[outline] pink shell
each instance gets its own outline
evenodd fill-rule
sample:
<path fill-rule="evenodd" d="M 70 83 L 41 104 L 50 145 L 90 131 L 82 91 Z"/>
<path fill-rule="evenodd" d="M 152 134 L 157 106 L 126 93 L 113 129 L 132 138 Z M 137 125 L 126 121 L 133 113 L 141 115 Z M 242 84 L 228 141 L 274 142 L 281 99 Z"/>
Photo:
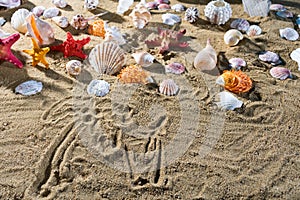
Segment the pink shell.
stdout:
<path fill-rule="evenodd" d="M 170 96 L 176 95 L 179 89 L 179 88 L 175 82 L 171 79 L 168 79 L 164 80 L 160 83 L 159 90 L 160 93 L 163 94 Z"/>
<path fill-rule="evenodd" d="M 269 8 L 270 10 L 277 11 L 282 11 L 287 9 L 281 4 L 271 4 Z"/>
<path fill-rule="evenodd" d="M 185 70 L 185 66 L 180 63 L 175 62 L 173 63 L 172 63 L 168 65 L 165 66 L 165 69 L 166 73 L 180 74 L 184 72 Z"/>
<path fill-rule="evenodd" d="M 162 3 L 164 4 L 159 4 L 158 6 L 158 10 L 167 10 L 171 9 L 171 6 L 167 4 Z"/>
<path fill-rule="evenodd" d="M 275 53 L 270 51 L 266 51 L 259 54 L 259 59 L 265 62 L 271 63 L 273 65 L 277 65 L 282 63 L 282 62 L 278 54 Z"/>
<path fill-rule="evenodd" d="M 250 26 L 249 22 L 247 20 L 240 18 L 238 19 L 237 19 L 231 22 L 230 26 L 231 28 L 236 29 L 240 31 L 246 32 Z"/>
<path fill-rule="evenodd" d="M 169 0 L 155 0 L 155 2 L 157 2 L 159 4 L 169 4 L 170 3 Z"/>
<path fill-rule="evenodd" d="M 295 29 L 291 28 L 285 28 L 283 29 L 279 29 L 279 32 L 281 37 L 286 39 L 290 41 L 294 41 L 298 39 L 299 38 L 299 34 L 298 33 Z"/>
<path fill-rule="evenodd" d="M 231 67 L 237 70 L 238 70 L 242 67 L 245 67 L 246 66 L 246 62 L 241 58 L 231 58 L 229 61 Z"/>
<path fill-rule="evenodd" d="M 288 78 L 292 78 L 292 75 L 290 70 L 286 68 L 282 67 L 273 67 L 270 71 L 271 76 L 278 79 L 283 80 L 287 79 Z"/>
<path fill-rule="evenodd" d="M 149 10 L 156 9 L 157 9 L 158 5 L 158 3 L 156 2 L 148 2 L 147 1 L 146 6 Z"/>

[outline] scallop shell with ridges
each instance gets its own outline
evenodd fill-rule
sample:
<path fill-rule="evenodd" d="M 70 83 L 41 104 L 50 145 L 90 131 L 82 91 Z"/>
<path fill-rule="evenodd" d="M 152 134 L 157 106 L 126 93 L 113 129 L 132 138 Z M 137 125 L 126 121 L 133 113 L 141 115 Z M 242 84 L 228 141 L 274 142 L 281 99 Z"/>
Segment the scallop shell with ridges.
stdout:
<path fill-rule="evenodd" d="M 88 10 L 95 10 L 99 4 L 99 1 L 97 0 L 84 0 L 84 8 Z"/>
<path fill-rule="evenodd" d="M 17 93 L 21 94 L 25 96 L 28 96 L 36 94 L 36 93 L 41 92 L 41 91 L 43 87 L 43 86 L 42 82 L 38 82 L 34 80 L 31 80 L 24 82 L 19 85 L 15 88 L 15 93 Z"/>
<path fill-rule="evenodd" d="M 120 71 L 122 67 L 126 64 L 126 57 L 125 53 L 116 43 L 112 42 L 105 42 L 95 46 L 91 51 L 89 55 L 89 61 L 90 65 L 94 68 L 95 71 L 101 74 L 105 74 L 112 75 Z"/>
<path fill-rule="evenodd" d="M 76 76 L 80 74 L 82 69 L 82 63 L 78 60 L 69 60 L 71 61 L 67 62 L 66 66 L 66 70 L 69 75 Z"/>
<path fill-rule="evenodd" d="M 134 59 L 135 59 L 136 63 L 142 66 L 143 67 L 147 67 L 153 64 L 155 58 L 150 53 L 146 52 L 138 52 L 131 54 Z"/>
<path fill-rule="evenodd" d="M 54 7 L 50 8 L 46 8 L 48 9 L 44 10 L 43 15 L 44 18 L 50 18 L 58 16 L 60 11 L 59 10 L 58 8 Z"/>
<path fill-rule="evenodd" d="M 159 86 L 159 91 L 160 93 L 168 96 L 172 96 L 176 95 L 179 90 L 179 89 L 178 85 L 173 81 L 175 80 L 170 79 L 166 79 L 162 81 Z"/>
<path fill-rule="evenodd" d="M 232 15 L 232 10 L 230 4 L 222 0 L 215 0 L 217 1 L 212 1 L 207 4 L 204 11 L 205 15 L 210 22 L 214 24 L 220 25 L 224 24 L 229 20 Z"/>
<path fill-rule="evenodd" d="M 56 7 L 60 8 L 64 8 L 68 5 L 66 1 L 64 0 L 52 0 L 52 2 Z"/>
<path fill-rule="evenodd" d="M 245 67 L 246 65 L 245 59 L 244 61 L 242 58 L 232 58 L 230 59 L 229 60 L 229 61 L 231 68 L 238 70 L 242 67 Z"/>
<path fill-rule="evenodd" d="M 216 102 L 217 106 L 223 110 L 235 110 L 233 109 L 238 108 L 242 107 L 243 103 L 243 102 L 238 99 L 232 94 L 230 92 L 225 91 L 218 93 L 216 96 Z"/>
<path fill-rule="evenodd" d="M 235 29 L 231 29 L 227 31 L 224 35 L 224 41 L 227 45 L 232 46 L 234 46 L 238 44 L 240 40 L 244 39 L 243 38 L 243 34 L 239 31 Z"/>
<path fill-rule="evenodd" d="M 236 29 L 240 31 L 245 32 L 249 29 L 250 25 L 248 21 L 244 19 L 240 18 L 238 19 L 236 19 L 231 22 L 230 27 L 234 29 Z"/>
<path fill-rule="evenodd" d="M 11 18 L 11 24 L 14 29 L 21 33 L 25 34 L 27 31 L 26 21 L 26 17 L 30 14 L 29 10 L 22 8 L 14 12 L 14 13 Z"/>
<path fill-rule="evenodd" d="M 250 37 L 252 37 L 260 35 L 262 33 L 262 29 L 257 25 L 251 25 L 246 32 L 246 34 Z"/>
<path fill-rule="evenodd" d="M 199 15 L 199 10 L 195 7 L 191 7 L 189 8 L 185 11 L 185 15 L 184 19 L 189 22 L 191 23 L 195 23 L 199 18 L 200 14 Z"/>
<path fill-rule="evenodd" d="M 295 29 L 291 28 L 285 28 L 283 29 L 279 29 L 280 37 L 284 38 L 290 41 L 294 41 L 298 40 L 299 36 L 298 32 Z"/>
<path fill-rule="evenodd" d="M 102 97 L 108 94 L 109 93 L 110 85 L 109 83 L 104 80 L 92 80 L 87 87 L 87 90 L 88 94 L 97 96 L 98 97 Z"/>
<path fill-rule="evenodd" d="M 50 19 L 55 22 L 55 24 L 62 28 L 65 28 L 69 26 L 69 22 L 67 17 L 63 16 L 57 16 Z"/>
<path fill-rule="evenodd" d="M 162 17 L 163 23 L 169 25 L 173 26 L 174 24 L 182 22 L 181 21 L 181 20 L 180 16 L 176 15 L 177 14 L 165 13 L 167 14 L 163 14 Z"/>
<path fill-rule="evenodd" d="M 295 49 L 297 50 L 292 51 L 290 55 L 291 59 L 297 62 L 298 64 L 298 69 L 300 72 L 300 48 Z"/>
<path fill-rule="evenodd" d="M 283 80 L 287 79 L 288 78 L 292 78 L 292 75 L 290 70 L 286 68 L 282 67 L 273 67 L 270 71 L 271 76 L 278 79 Z"/>
<path fill-rule="evenodd" d="M 132 83 L 145 84 L 152 83 L 154 82 L 152 78 L 148 72 L 142 69 L 142 67 L 135 65 L 129 65 L 121 70 L 120 75 L 119 73 L 118 77 L 121 83 Z"/>
<path fill-rule="evenodd" d="M 175 11 L 176 12 L 182 12 L 186 10 L 186 7 L 184 5 L 180 4 L 175 4 L 171 6 L 171 9 Z"/>
<path fill-rule="evenodd" d="M 265 62 L 271 63 L 273 65 L 277 65 L 282 63 L 282 62 L 278 54 L 275 53 L 270 51 L 263 51 L 265 52 L 260 52 L 259 55 L 259 59 Z"/>
<path fill-rule="evenodd" d="M 35 16 L 39 17 L 43 15 L 43 12 L 47 9 L 43 6 L 37 6 L 35 7 L 30 11 L 35 14 Z"/>
<path fill-rule="evenodd" d="M 199 51 L 194 60 L 194 67 L 199 70 L 202 71 L 207 70 L 211 70 L 215 68 L 217 63 L 217 56 L 216 52 L 213 47 L 212 47 L 210 43 L 210 39 L 208 39 L 207 42 L 206 47 Z"/>

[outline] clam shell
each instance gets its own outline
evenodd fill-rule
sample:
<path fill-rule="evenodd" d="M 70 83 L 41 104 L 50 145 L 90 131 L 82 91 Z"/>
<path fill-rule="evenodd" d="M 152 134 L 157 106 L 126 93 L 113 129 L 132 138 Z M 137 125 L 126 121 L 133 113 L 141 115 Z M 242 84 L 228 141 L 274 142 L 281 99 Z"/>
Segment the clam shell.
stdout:
<path fill-rule="evenodd" d="M 56 7 L 60 8 L 64 8 L 68 5 L 66 1 L 64 0 L 52 0 L 52 2 Z"/>
<path fill-rule="evenodd" d="M 180 74 L 184 72 L 185 70 L 185 66 L 183 64 L 175 62 L 171 63 L 170 64 L 165 66 L 165 72 L 167 73 Z"/>
<path fill-rule="evenodd" d="M 117 13 L 119 14 L 123 14 L 127 11 L 128 11 L 131 5 L 133 4 L 134 0 L 119 0 L 117 8 Z"/>
<path fill-rule="evenodd" d="M 9 9 L 17 7 L 21 5 L 21 0 L 0 0 L 0 7 L 5 7 Z"/>
<path fill-rule="evenodd" d="M 155 2 L 157 2 L 159 4 L 169 4 L 171 2 L 168 0 L 155 0 Z"/>
<path fill-rule="evenodd" d="M 292 78 L 292 75 L 290 70 L 286 68 L 282 67 L 273 67 L 270 71 L 271 76 L 278 79 L 283 80 L 287 79 L 288 78 Z"/>
<path fill-rule="evenodd" d="M 224 41 L 227 45 L 232 46 L 234 46 L 238 44 L 241 39 L 242 41 L 243 37 L 243 36 L 241 32 L 235 29 L 231 29 L 227 31 L 224 35 Z"/>
<path fill-rule="evenodd" d="M 194 60 L 194 67 L 199 70 L 202 71 L 207 70 L 211 70 L 215 68 L 216 66 L 217 60 L 217 56 L 216 52 L 212 46 L 211 47 L 210 41 L 208 38 L 207 42 L 206 47 L 199 51 Z"/>
<path fill-rule="evenodd" d="M 176 95 L 179 90 L 179 88 L 175 82 L 173 81 L 175 80 L 169 79 L 165 79 L 167 80 L 163 80 L 160 84 L 159 87 L 159 91 L 160 93 L 165 95 L 170 96 Z"/>
<path fill-rule="evenodd" d="M 287 10 L 283 10 L 285 11 L 280 11 L 276 12 L 276 15 L 283 18 L 293 18 L 293 13 Z"/>
<path fill-rule="evenodd" d="M 98 7 L 99 3 L 99 0 L 84 0 L 84 8 L 88 10 L 94 10 Z"/>
<path fill-rule="evenodd" d="M 282 29 L 279 29 L 280 37 L 284 38 L 290 41 L 294 41 L 298 39 L 299 38 L 299 34 L 298 33 L 295 29 L 291 28 L 286 28 Z"/>
<path fill-rule="evenodd" d="M 29 10 L 22 8 L 14 12 L 14 13 L 11 18 L 11 24 L 14 29 L 21 33 L 25 34 L 27 31 L 26 21 L 26 17 L 30 14 Z"/>
<path fill-rule="evenodd" d="M 160 4 L 157 6 L 158 10 L 170 10 L 171 8 L 171 6 L 167 4 L 163 3 L 161 4 Z"/>
<path fill-rule="evenodd" d="M 141 65 L 143 67 L 147 67 L 153 64 L 154 58 L 155 60 L 154 56 L 153 56 L 147 52 L 139 52 L 131 54 L 132 56 L 135 60 L 137 64 Z"/>
<path fill-rule="evenodd" d="M 185 11 L 185 15 L 184 19 L 189 22 L 192 23 L 196 22 L 199 18 L 200 14 L 199 15 L 199 10 L 195 7 L 191 7 L 189 8 Z"/>
<path fill-rule="evenodd" d="M 37 6 L 35 7 L 30 11 L 35 14 L 35 16 L 39 17 L 43 15 L 43 12 L 47 9 L 43 6 Z"/>
<path fill-rule="evenodd" d="M 163 14 L 162 17 L 163 23 L 169 25 L 173 26 L 174 24 L 182 22 L 181 21 L 181 20 L 180 16 L 179 16 L 175 14 L 165 13 L 167 14 Z"/>
<path fill-rule="evenodd" d="M 232 15 L 232 10 L 230 4 L 224 1 L 223 1 L 215 0 L 217 1 L 212 1 L 207 4 L 204 10 L 205 17 L 213 24 L 221 25 L 226 23 L 230 18 Z"/>
<path fill-rule="evenodd" d="M 171 6 L 171 9 L 175 11 L 176 12 L 182 12 L 186 10 L 186 7 L 184 5 L 180 4 L 173 4 L 175 5 Z"/>
<path fill-rule="evenodd" d="M 259 26 L 255 25 L 251 25 L 246 32 L 246 34 L 250 37 L 257 36 L 261 34 L 262 32 L 262 30 Z"/>
<path fill-rule="evenodd" d="M 229 60 L 230 66 L 235 69 L 238 70 L 242 67 L 245 67 L 246 65 L 245 59 L 244 61 L 242 58 L 232 58 L 230 59 Z"/>
<path fill-rule="evenodd" d="M 236 19 L 231 22 L 230 27 L 234 29 L 236 29 L 240 31 L 245 32 L 249 29 L 250 25 L 248 21 L 244 19 L 240 18 L 238 19 Z"/>
<path fill-rule="evenodd" d="M 270 6 L 270 10 L 275 11 L 283 11 L 287 9 L 281 4 L 271 4 Z"/>
<path fill-rule="evenodd" d="M 82 69 L 82 63 L 78 60 L 69 60 L 71 61 L 67 62 L 66 66 L 66 70 L 69 75 L 76 76 L 80 74 Z"/>
<path fill-rule="evenodd" d="M 59 10 L 58 8 L 54 7 L 50 8 L 49 8 L 45 10 L 44 9 L 43 16 L 45 18 L 50 18 L 58 16 L 60 11 Z"/>
<path fill-rule="evenodd" d="M 69 26 L 69 22 L 67 17 L 63 16 L 57 16 L 50 19 L 55 22 L 59 27 L 64 28 L 68 27 Z"/>
<path fill-rule="evenodd" d="M 118 76 L 120 82 L 125 83 L 133 83 L 144 84 L 153 83 L 154 81 L 148 72 L 142 69 L 142 67 L 135 65 L 129 65 L 121 70 L 120 74 Z"/>
<path fill-rule="evenodd" d="M 278 54 L 275 53 L 270 51 L 267 51 L 259 53 L 259 59 L 265 62 L 271 63 L 273 65 L 277 65 L 282 63 L 282 62 Z"/>
<path fill-rule="evenodd" d="M 15 93 L 17 93 L 21 94 L 25 96 L 28 96 L 33 95 L 39 92 L 41 92 L 41 91 L 43 87 L 43 86 L 42 82 L 39 82 L 32 80 L 28 81 L 22 83 L 15 88 Z"/>
<path fill-rule="evenodd" d="M 89 55 L 89 61 L 90 65 L 94 68 L 95 71 L 101 74 L 105 74 L 112 75 L 120 71 L 122 67 L 126 64 L 126 56 L 124 52 L 116 43 L 112 42 L 105 42 L 95 46 L 91 51 Z"/>
<path fill-rule="evenodd" d="M 243 102 L 238 99 L 232 94 L 230 92 L 225 91 L 218 93 L 216 96 L 216 102 L 217 106 L 223 110 L 235 110 L 233 109 L 238 108 L 242 107 L 243 103 Z"/>
<path fill-rule="evenodd" d="M 92 80 L 87 87 L 87 93 L 91 95 L 94 95 L 98 97 L 102 97 L 108 94 L 109 93 L 110 85 L 109 83 L 103 80 Z"/>
<path fill-rule="evenodd" d="M 297 62 L 298 64 L 298 69 L 300 72 L 300 48 L 296 48 L 298 49 L 292 51 L 290 55 L 291 59 Z"/>

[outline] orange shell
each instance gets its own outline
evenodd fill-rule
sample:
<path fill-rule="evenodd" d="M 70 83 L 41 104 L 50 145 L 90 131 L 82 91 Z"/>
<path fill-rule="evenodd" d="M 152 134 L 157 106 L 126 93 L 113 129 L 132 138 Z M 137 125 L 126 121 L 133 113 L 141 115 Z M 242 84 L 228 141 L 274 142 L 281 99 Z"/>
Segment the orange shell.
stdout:
<path fill-rule="evenodd" d="M 146 84 L 150 82 L 152 78 L 150 77 L 149 73 L 144 70 L 140 67 L 135 65 L 129 65 L 121 70 L 120 74 L 118 76 L 119 80 L 123 83 L 139 83 Z"/>
<path fill-rule="evenodd" d="M 240 70 L 238 71 L 233 70 L 229 71 L 225 70 L 223 74 L 221 75 L 223 78 L 225 83 L 224 88 L 234 93 L 244 93 L 249 91 L 252 87 L 252 80 L 245 74 L 241 71 Z"/>
<path fill-rule="evenodd" d="M 106 31 L 105 30 L 104 25 L 104 21 L 100 19 L 98 20 L 97 20 L 91 23 L 88 28 L 88 33 L 92 35 L 98 36 L 104 38 L 105 36 Z"/>

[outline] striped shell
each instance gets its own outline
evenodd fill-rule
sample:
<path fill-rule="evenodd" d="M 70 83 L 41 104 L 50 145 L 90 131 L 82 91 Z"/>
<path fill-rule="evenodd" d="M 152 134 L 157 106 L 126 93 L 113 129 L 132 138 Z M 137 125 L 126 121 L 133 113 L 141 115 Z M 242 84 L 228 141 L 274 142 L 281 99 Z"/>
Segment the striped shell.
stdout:
<path fill-rule="evenodd" d="M 137 64 L 142 66 L 143 67 L 147 67 L 153 64 L 153 62 L 155 58 L 150 54 L 146 52 L 139 52 L 131 54 L 132 56 L 135 60 Z"/>
<path fill-rule="evenodd" d="M 216 102 L 217 106 L 223 110 L 235 110 L 233 109 L 238 108 L 242 107 L 243 103 L 243 102 L 237 99 L 234 95 L 229 92 L 225 91 L 221 92 L 216 95 Z"/>
<path fill-rule="evenodd" d="M 263 51 L 265 52 L 261 52 L 259 55 L 259 59 L 265 62 L 271 63 L 273 65 L 277 65 L 282 63 L 282 62 L 278 54 L 275 53 L 270 51 Z"/>
<path fill-rule="evenodd" d="M 147 71 L 143 70 L 142 67 L 135 65 L 130 65 L 122 69 L 118 77 L 121 83 L 136 83 L 143 84 L 152 83 L 153 81 L 152 77 L 150 75 Z"/>
<path fill-rule="evenodd" d="M 181 21 L 181 20 L 180 16 L 176 15 L 177 14 L 165 13 L 167 14 L 163 14 L 162 17 L 163 23 L 168 25 L 172 26 L 177 23 L 180 23 Z"/>
<path fill-rule="evenodd" d="M 171 96 L 176 95 L 179 89 L 179 88 L 175 82 L 171 79 L 166 79 L 161 82 L 159 88 L 159 92 L 162 94 L 166 94 L 164 95 Z"/>
<path fill-rule="evenodd" d="M 286 68 L 282 67 L 273 67 L 270 71 L 271 76 L 278 79 L 283 80 L 287 79 L 288 78 L 292 78 L 292 75 L 290 70 Z"/>
<path fill-rule="evenodd" d="M 234 46 L 238 44 L 240 40 L 244 39 L 243 38 L 243 34 L 239 31 L 235 29 L 231 29 L 227 31 L 224 35 L 224 41 L 227 45 L 232 46 Z"/>
<path fill-rule="evenodd" d="M 95 46 L 91 51 L 89 55 L 89 61 L 90 65 L 94 68 L 95 71 L 101 74 L 105 74 L 112 75 L 120 71 L 122 67 L 126 64 L 125 54 L 123 50 L 116 44 L 112 42 L 105 42 Z"/>
<path fill-rule="evenodd" d="M 244 19 L 240 18 L 238 19 L 237 19 L 231 22 L 230 27 L 234 29 L 236 29 L 240 31 L 245 32 L 249 29 L 250 25 L 248 21 Z"/>
<path fill-rule="evenodd" d="M 232 10 L 230 4 L 224 1 L 216 0 L 217 1 L 212 1 L 207 4 L 204 10 L 205 15 L 210 22 L 214 24 L 220 25 L 224 24 L 229 20 L 232 15 Z"/>
<path fill-rule="evenodd" d="M 250 37 L 252 37 L 260 35 L 262 32 L 262 30 L 259 26 L 255 25 L 251 25 L 246 32 L 246 34 Z"/>
<path fill-rule="evenodd" d="M 199 10 L 195 7 L 191 7 L 186 10 L 184 19 L 189 22 L 192 23 L 196 22 L 199 18 L 200 14 L 199 15 Z"/>
<path fill-rule="evenodd" d="M 286 28 L 282 29 L 279 29 L 280 37 L 284 38 L 290 41 L 294 41 L 298 39 L 299 38 L 299 34 L 298 33 L 295 29 L 291 28 Z"/>
<path fill-rule="evenodd" d="M 217 78 L 216 83 L 223 86 L 226 89 L 234 93 L 244 93 L 249 91 L 252 87 L 252 80 L 245 74 L 241 71 L 237 71 L 233 70 L 229 71 L 225 70 L 223 74 Z"/>
<path fill-rule="evenodd" d="M 87 87 L 87 90 L 88 94 L 97 96 L 98 97 L 102 97 L 109 93 L 110 85 L 109 83 L 103 80 L 92 80 Z"/>

